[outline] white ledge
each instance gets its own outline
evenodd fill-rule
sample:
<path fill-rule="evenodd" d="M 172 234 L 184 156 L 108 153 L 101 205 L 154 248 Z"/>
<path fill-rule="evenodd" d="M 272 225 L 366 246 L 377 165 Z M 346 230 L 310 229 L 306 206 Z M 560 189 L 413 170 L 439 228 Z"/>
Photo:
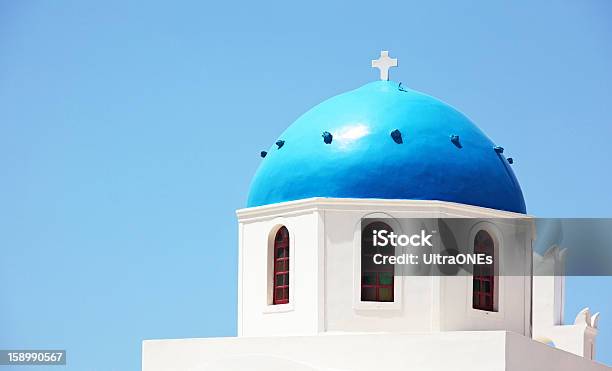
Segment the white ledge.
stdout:
<path fill-rule="evenodd" d="M 506 218 L 520 218 L 533 219 L 530 215 L 482 207 L 452 202 L 433 200 L 416 200 L 382 199 L 336 198 L 314 197 L 305 199 L 240 209 L 236 211 L 239 221 L 243 221 L 276 215 L 280 213 L 291 213 L 321 210 L 331 210 L 335 209 L 346 210 L 352 208 L 379 210 L 384 209 L 395 209 L 399 211 L 415 211 L 438 212 L 447 214 L 451 217 Z"/>

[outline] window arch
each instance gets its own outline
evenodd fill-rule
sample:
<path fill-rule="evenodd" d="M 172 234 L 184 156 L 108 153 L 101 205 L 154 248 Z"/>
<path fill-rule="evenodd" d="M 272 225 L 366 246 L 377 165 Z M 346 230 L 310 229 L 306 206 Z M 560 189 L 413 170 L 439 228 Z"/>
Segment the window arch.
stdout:
<path fill-rule="evenodd" d="M 373 258 L 375 254 L 381 254 L 387 256 L 395 255 L 393 247 L 386 247 L 374 246 L 374 240 L 373 235 L 374 231 L 385 230 L 389 232 L 393 231 L 391 227 L 385 223 L 377 221 L 369 224 L 362 230 L 361 241 L 361 301 L 390 302 L 394 302 L 394 266 L 391 264 L 375 264 Z"/>
<path fill-rule="evenodd" d="M 273 291 L 273 304 L 285 304 L 289 303 L 289 250 L 289 234 L 288 229 L 283 225 L 276 233 L 274 240 L 273 253 Z"/>
<path fill-rule="evenodd" d="M 476 309 L 494 312 L 496 311 L 496 284 L 495 273 L 496 267 L 495 244 L 493 239 L 489 233 L 484 230 L 479 230 L 474 238 L 474 254 L 483 254 L 492 258 L 493 264 L 483 265 L 473 265 L 473 303 L 472 307 Z"/>

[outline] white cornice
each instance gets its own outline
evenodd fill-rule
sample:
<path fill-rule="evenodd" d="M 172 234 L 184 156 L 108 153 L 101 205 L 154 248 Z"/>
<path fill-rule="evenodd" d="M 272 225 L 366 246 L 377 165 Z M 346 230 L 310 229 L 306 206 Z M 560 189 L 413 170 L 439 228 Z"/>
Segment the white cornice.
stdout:
<path fill-rule="evenodd" d="M 280 214 L 287 215 L 299 214 L 321 210 L 363 210 L 416 211 L 442 213 L 450 217 L 507 218 L 534 218 L 529 215 L 469 205 L 444 201 L 428 200 L 408 200 L 374 199 L 336 198 L 313 197 L 304 199 L 248 208 L 238 209 L 236 212 L 239 222 L 253 221 L 257 219 L 266 218 Z"/>

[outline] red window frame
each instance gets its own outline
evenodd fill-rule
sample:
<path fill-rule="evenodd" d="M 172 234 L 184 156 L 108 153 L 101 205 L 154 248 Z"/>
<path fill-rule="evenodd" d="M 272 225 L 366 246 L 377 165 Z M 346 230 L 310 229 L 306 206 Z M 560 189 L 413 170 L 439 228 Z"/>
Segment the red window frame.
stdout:
<path fill-rule="evenodd" d="M 274 305 L 281 304 L 285 304 L 289 303 L 289 233 L 287 228 L 283 225 L 277 232 L 274 239 L 273 264 L 274 264 L 273 277 L 273 290 L 272 292 Z"/>
<path fill-rule="evenodd" d="M 378 253 L 388 256 L 394 255 L 394 247 L 387 247 L 373 246 L 373 230 L 383 230 L 392 231 L 391 227 L 382 222 L 374 222 L 369 224 L 362 230 L 361 243 L 361 301 L 386 302 L 394 302 L 394 264 L 383 264 L 377 265 L 373 264 L 373 256 Z"/>
<path fill-rule="evenodd" d="M 474 239 L 474 254 L 484 254 L 492 257 L 493 264 L 489 265 L 473 265 L 473 308 L 475 309 L 493 312 L 495 309 L 495 257 L 495 251 L 494 242 L 490 234 L 484 230 L 480 230 L 476 235 Z"/>

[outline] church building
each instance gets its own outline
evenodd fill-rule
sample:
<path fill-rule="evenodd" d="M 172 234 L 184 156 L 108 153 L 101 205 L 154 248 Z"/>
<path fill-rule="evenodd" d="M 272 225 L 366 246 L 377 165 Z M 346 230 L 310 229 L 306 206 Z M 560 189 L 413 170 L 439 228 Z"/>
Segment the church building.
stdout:
<path fill-rule="evenodd" d="M 462 113 L 442 101 L 389 80 L 389 69 L 399 64 L 385 50 L 371 65 L 380 71 L 380 79 L 324 101 L 302 115 L 278 137 L 267 151 L 261 151 L 261 163 L 252 181 L 246 208 L 236 211 L 239 225 L 238 337 L 164 340 L 148 340 L 143 343 L 143 371 L 239 370 L 312 370 L 531 371 L 603 371 L 612 369 L 594 361 L 598 316 L 586 309 L 577 314 L 574 324 L 563 324 L 564 279 L 562 275 L 533 276 L 533 264 L 556 265 L 563 263 L 559 246 L 552 246 L 545 255 L 534 257 L 533 246 L 537 233 L 532 217 L 528 215 L 520 185 L 512 169 L 513 159 Z M 456 244 L 492 258 L 492 270 L 457 276 L 402 274 L 398 266 L 370 264 L 372 255 L 368 247 L 374 231 L 384 229 L 399 233 L 415 229 L 423 219 L 465 218 L 470 227 L 455 233 Z M 527 267 L 524 274 L 504 274 L 514 264 Z M 437 227 L 453 229 L 452 221 Z"/>

